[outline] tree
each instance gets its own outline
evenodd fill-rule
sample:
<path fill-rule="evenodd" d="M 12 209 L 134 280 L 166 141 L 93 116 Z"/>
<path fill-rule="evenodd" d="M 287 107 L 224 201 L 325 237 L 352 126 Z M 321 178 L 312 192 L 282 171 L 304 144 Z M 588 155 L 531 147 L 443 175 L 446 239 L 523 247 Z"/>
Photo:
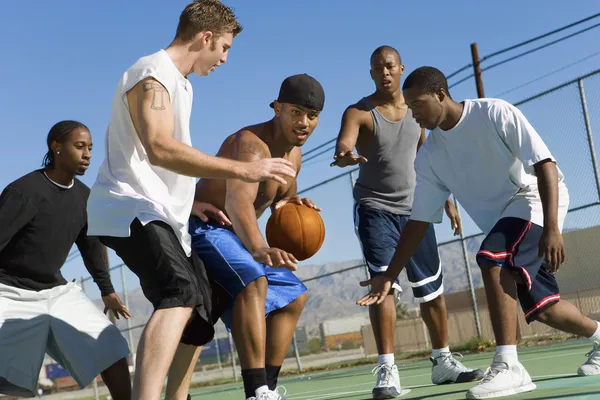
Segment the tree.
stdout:
<path fill-rule="evenodd" d="M 406 319 L 410 317 L 410 315 L 407 304 L 406 303 L 402 303 L 398 301 L 396 304 L 396 318 L 399 320 Z"/>

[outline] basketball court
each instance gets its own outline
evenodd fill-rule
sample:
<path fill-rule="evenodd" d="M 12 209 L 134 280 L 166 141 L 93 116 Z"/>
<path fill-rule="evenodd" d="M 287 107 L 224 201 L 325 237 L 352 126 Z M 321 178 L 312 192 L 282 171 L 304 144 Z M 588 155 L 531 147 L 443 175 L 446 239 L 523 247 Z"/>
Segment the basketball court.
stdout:
<path fill-rule="evenodd" d="M 519 349 L 520 360 L 528 370 L 537 386 L 535 391 L 504 398 L 512 400 L 525 399 L 553 400 L 600 399 L 600 376 L 590 377 L 577 377 L 576 370 L 586 359 L 585 355 L 592 347 L 588 341 L 574 341 L 566 343 Z M 298 375 L 280 379 L 279 385 L 287 389 L 286 397 L 290 400 L 332 400 L 336 399 L 353 400 L 371 399 L 371 390 L 376 378 L 370 372 L 374 365 L 310 374 Z M 431 364 L 428 360 L 397 362 L 403 390 L 408 392 L 398 399 L 423 400 L 452 400 L 465 399 L 465 393 L 474 383 L 470 383 L 436 386 L 431 384 L 430 378 Z M 193 400 L 216 399 L 224 400 L 231 399 L 244 399 L 241 381 L 234 384 L 190 390 Z M 489 365 L 493 352 L 465 356 L 461 361 L 470 367 L 486 369 Z"/>

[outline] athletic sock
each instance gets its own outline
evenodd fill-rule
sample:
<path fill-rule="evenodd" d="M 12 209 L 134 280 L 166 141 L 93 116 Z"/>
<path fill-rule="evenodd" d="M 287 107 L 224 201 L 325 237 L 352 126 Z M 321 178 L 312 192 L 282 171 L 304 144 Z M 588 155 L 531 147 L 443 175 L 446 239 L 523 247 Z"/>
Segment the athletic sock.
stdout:
<path fill-rule="evenodd" d="M 518 363 L 517 345 L 501 345 L 496 347 L 496 353 L 494 357 L 494 362 L 504 362 L 510 365 L 513 364 Z"/>
<path fill-rule="evenodd" d="M 274 391 L 277 387 L 278 376 L 280 372 L 281 368 L 281 366 L 266 365 L 265 369 L 266 371 L 266 376 L 269 389 L 269 390 Z"/>
<path fill-rule="evenodd" d="M 445 347 L 440 349 L 432 349 L 432 358 L 435 359 L 439 357 L 444 353 L 450 353 L 450 350 L 448 346 Z"/>
<path fill-rule="evenodd" d="M 380 366 L 381 365 L 387 365 L 391 366 L 394 365 L 395 361 L 394 355 L 393 353 L 391 354 L 380 354 L 378 357 Z"/>
<path fill-rule="evenodd" d="M 257 389 L 264 387 L 268 388 L 265 368 L 257 368 L 253 369 L 242 369 L 242 375 L 243 381 L 246 398 L 255 397 Z"/>
<path fill-rule="evenodd" d="M 600 322 L 596 321 L 597 325 L 597 328 L 594 334 L 590 337 L 588 338 L 592 341 L 600 343 Z"/>

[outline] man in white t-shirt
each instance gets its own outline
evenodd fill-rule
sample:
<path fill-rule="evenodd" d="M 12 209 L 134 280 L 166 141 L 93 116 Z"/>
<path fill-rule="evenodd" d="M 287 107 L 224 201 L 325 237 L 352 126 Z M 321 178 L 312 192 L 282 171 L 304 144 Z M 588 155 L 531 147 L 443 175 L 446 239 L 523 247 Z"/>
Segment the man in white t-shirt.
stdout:
<path fill-rule="evenodd" d="M 528 323 L 536 320 L 557 329 L 588 338 L 595 342 L 588 359 L 579 369 L 579 375 L 595 375 L 600 373 L 600 324 L 583 315 L 574 305 L 560 299 L 559 290 L 554 274 L 564 261 L 565 251 L 561 232 L 570 200 L 562 172 L 556 167 L 556 161 L 539 135 L 517 108 L 500 99 L 466 100 L 458 104 L 450 97 L 446 79 L 440 71 L 432 67 L 422 67 L 409 74 L 403 86 L 405 100 L 418 123 L 431 132 L 418 154 L 415 163 L 417 183 L 411 217 L 401 236 L 398 248 L 386 273 L 361 283 L 364 287 L 371 283 L 371 291 L 357 302 L 364 306 L 382 302 L 395 279 L 407 263 L 425 234 L 429 223 L 441 223 L 445 199 L 452 193 L 486 236 L 476 257 L 481 270 L 497 346 L 493 361 L 482 381 L 467 392 L 467 399 L 501 397 L 532 390 L 536 387 L 524 367 L 519 363 L 516 348 L 517 317 L 515 310 L 517 296 Z"/>
<path fill-rule="evenodd" d="M 181 13 L 175 39 L 166 49 L 141 58 L 124 73 L 113 98 L 109 125 L 107 131 L 105 157 L 88 199 L 88 233 L 100 237 L 102 242 L 113 250 L 138 277 L 145 296 L 153 305 L 154 311 L 145 328 L 138 347 L 132 399 L 154 400 L 160 398 L 164 380 L 183 331 L 194 309 L 204 323 L 192 325 L 203 330 L 202 337 L 212 338 L 214 332 L 211 318 L 211 291 L 204 265 L 191 249 L 188 221 L 194 201 L 196 177 L 234 179 L 255 182 L 271 179 L 284 183 L 283 176 L 295 177 L 291 162 L 281 159 L 264 159 L 253 162 L 243 162 L 209 156 L 192 147 L 189 126 L 193 94 L 191 85 L 186 77 L 191 74 L 207 75 L 226 60 L 234 37 L 242 30 L 232 10 L 217 0 L 200 0 L 190 3 Z M 200 208 L 219 212 L 214 207 L 207 205 Z"/>

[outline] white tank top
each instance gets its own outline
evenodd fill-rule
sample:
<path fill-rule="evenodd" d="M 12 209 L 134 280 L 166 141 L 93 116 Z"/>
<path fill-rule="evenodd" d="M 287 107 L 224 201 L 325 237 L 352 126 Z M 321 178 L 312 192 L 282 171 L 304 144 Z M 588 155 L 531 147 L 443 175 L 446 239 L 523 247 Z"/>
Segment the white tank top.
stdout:
<path fill-rule="evenodd" d="M 159 220 L 169 224 L 173 229 L 187 255 L 191 255 L 191 241 L 188 229 L 188 221 L 193 204 L 196 179 L 150 164 L 147 154 L 134 128 L 130 115 L 126 93 L 140 81 L 150 76 L 158 81 L 167 89 L 172 105 L 174 117 L 174 128 L 173 137 L 183 143 L 192 146 L 189 128 L 193 96 L 192 85 L 178 70 L 169 56 L 163 49 L 154 54 L 141 58 L 123 74 L 112 101 L 111 113 L 105 141 L 105 159 L 100 167 L 96 181 L 92 187 L 88 202 L 88 235 L 124 237 L 129 236 L 131 223 L 137 217 L 143 225 L 155 220 Z"/>

